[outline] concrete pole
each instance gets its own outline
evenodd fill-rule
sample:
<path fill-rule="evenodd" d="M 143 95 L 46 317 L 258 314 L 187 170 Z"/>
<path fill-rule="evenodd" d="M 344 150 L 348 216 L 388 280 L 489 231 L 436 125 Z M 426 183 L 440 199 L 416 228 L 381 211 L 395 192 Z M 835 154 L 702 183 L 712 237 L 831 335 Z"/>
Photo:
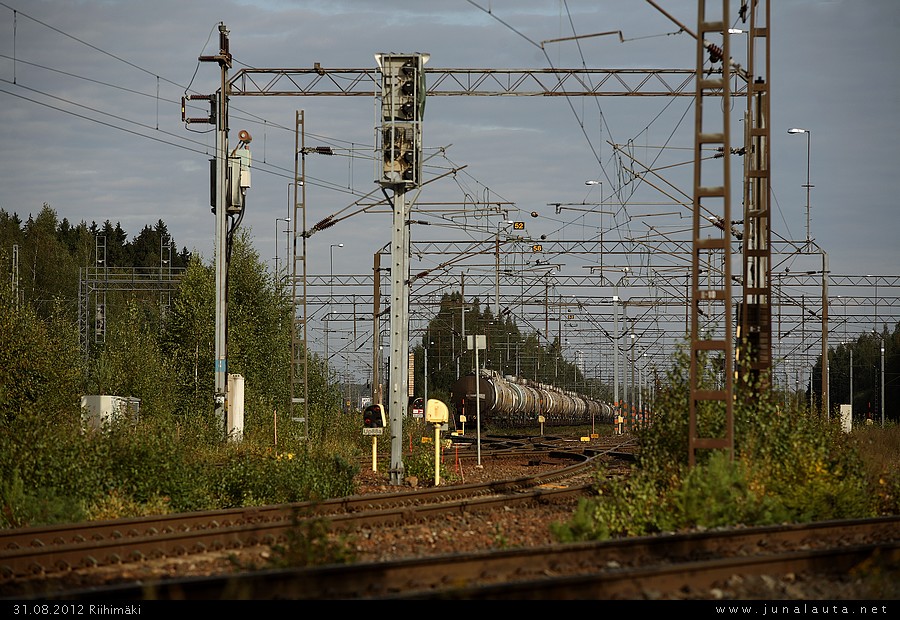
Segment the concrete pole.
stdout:
<path fill-rule="evenodd" d="M 481 399 L 480 392 L 480 379 L 478 335 L 472 337 L 475 350 L 475 377 L 476 413 L 476 425 L 477 462 L 476 467 L 480 469 L 483 467 L 481 460 L 481 424 L 480 413 L 481 409 L 480 404 Z"/>
<path fill-rule="evenodd" d="M 828 348 L 827 333 L 828 335 L 828 262 L 827 253 L 823 251 L 822 254 L 822 380 L 822 400 L 826 415 L 826 419 L 830 419 L 830 388 L 828 380 L 829 369 Z"/>
<path fill-rule="evenodd" d="M 402 185 L 395 185 L 394 190 L 391 253 L 392 260 L 391 279 L 391 324 L 390 391 L 391 465 L 390 475 L 392 484 L 397 485 L 402 483 L 405 471 L 402 459 L 402 425 L 407 413 L 408 404 L 409 322 L 409 290 L 408 286 L 409 260 L 409 240 L 408 211 L 405 198 L 405 191 Z"/>
<path fill-rule="evenodd" d="M 619 398 L 619 379 L 618 344 L 619 335 L 618 320 L 618 282 L 614 287 L 613 305 L 614 307 L 614 340 L 613 344 L 614 352 L 614 407 L 618 408 Z"/>
<path fill-rule="evenodd" d="M 228 376 L 227 351 L 227 327 L 226 323 L 227 311 L 227 194 L 228 188 L 226 171 L 228 164 L 228 130 L 227 83 L 230 58 L 228 51 L 228 31 L 223 23 L 219 23 L 221 83 L 217 100 L 216 129 L 216 173 L 215 226 L 215 358 L 214 362 L 215 392 L 215 416 L 218 421 L 223 438 L 227 432 L 228 401 L 227 397 Z"/>
<path fill-rule="evenodd" d="M 499 280 L 500 262 L 500 252 L 499 231 L 500 225 L 498 222 L 498 228 L 495 240 L 495 287 L 494 310 L 494 320 L 499 321 L 499 306 L 500 284 Z"/>
<path fill-rule="evenodd" d="M 884 428 L 885 418 L 885 407 L 884 386 L 885 382 L 884 363 L 884 353 L 885 353 L 883 336 L 882 336 L 880 352 L 881 354 L 881 424 Z"/>

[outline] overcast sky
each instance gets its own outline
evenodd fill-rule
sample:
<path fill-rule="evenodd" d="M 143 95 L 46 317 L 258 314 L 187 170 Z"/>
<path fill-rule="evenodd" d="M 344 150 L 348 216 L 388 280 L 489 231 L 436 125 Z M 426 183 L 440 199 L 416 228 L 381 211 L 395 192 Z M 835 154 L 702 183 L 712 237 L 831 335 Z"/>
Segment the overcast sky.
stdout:
<path fill-rule="evenodd" d="M 526 69 L 569 68 L 622 69 L 695 69 L 695 40 L 675 22 L 697 29 L 697 2 L 620 0 L 233 1 L 213 0 L 3 0 L 0 4 L 0 208 L 26 219 L 47 203 L 69 222 L 120 222 L 130 238 L 162 218 L 178 245 L 212 258 L 215 220 L 209 209 L 208 160 L 215 150 L 210 126 L 181 123 L 181 96 L 214 93 L 219 85 L 218 65 L 197 58 L 218 53 L 218 22 L 229 28 L 234 73 L 243 68 L 374 68 L 376 52 L 421 52 L 431 54 L 426 68 Z M 462 171 L 428 185 L 418 198 L 423 203 L 447 203 L 448 211 L 484 201 L 502 205 L 507 218 L 526 221 L 531 238 L 575 240 L 605 235 L 682 237 L 689 220 L 694 114 L 692 97 L 468 97 L 429 97 L 423 128 L 429 178 L 459 167 Z M 897 274 L 900 270 L 897 197 L 900 193 L 900 71 L 900 4 L 893 0 L 773 0 L 771 39 L 772 239 L 803 242 L 807 235 L 807 163 L 809 171 L 810 238 L 827 253 L 832 274 Z M 338 155 L 307 158 L 308 225 L 334 212 L 349 215 L 351 203 L 376 190 L 373 152 L 376 106 L 371 97 L 234 97 L 231 101 L 231 145 L 242 128 L 252 133 L 253 172 L 244 221 L 263 260 L 269 263 L 287 247 L 282 218 L 289 215 L 296 110 L 305 112 L 306 145 L 330 145 Z M 391 240 L 387 214 L 357 214 L 309 239 L 310 273 L 346 274 L 371 274 L 372 255 Z M 498 222 L 472 206 L 466 213 L 423 214 L 433 226 L 413 228 L 413 239 L 482 239 Z M 739 146 L 745 98 L 733 99 L 732 143 Z M 740 33 L 731 38 L 735 59 L 746 65 L 746 39 Z M 558 258 L 565 271 L 582 275 L 589 260 Z M 740 176 L 735 176 L 734 216 L 740 218 Z M 621 33 L 556 42 L 550 40 L 608 32 Z M 732 2 L 734 27 L 747 29 Z M 189 110 L 189 116 L 203 116 L 202 103 Z M 807 128 L 808 134 L 788 135 L 791 127 Z M 775 266 L 780 270 L 793 264 L 789 257 Z M 553 207 L 582 203 L 590 209 Z"/>

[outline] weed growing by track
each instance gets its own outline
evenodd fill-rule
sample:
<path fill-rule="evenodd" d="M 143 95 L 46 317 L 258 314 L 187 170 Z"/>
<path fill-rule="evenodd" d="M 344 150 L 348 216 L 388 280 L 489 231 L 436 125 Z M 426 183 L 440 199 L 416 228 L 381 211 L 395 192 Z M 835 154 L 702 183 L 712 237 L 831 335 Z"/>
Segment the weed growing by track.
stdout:
<path fill-rule="evenodd" d="M 829 419 L 796 406 L 784 406 L 784 397 L 757 381 L 744 369 L 739 369 L 741 381 L 735 382 L 734 423 L 734 459 L 725 451 L 699 451 L 695 467 L 688 467 L 689 356 L 683 352 L 675 360 L 666 385 L 656 401 L 651 425 L 635 430 L 641 441 L 640 457 L 634 474 L 626 479 L 600 483 L 598 496 L 583 500 L 570 521 L 556 525 L 554 535 L 561 541 L 600 539 L 742 524 L 758 525 L 896 514 L 900 507 L 900 432 L 895 424 L 885 428 L 865 427 L 844 434 L 835 416 Z M 724 406 L 703 406 L 698 408 L 699 436 L 722 436 L 725 423 Z M 701 379 L 710 387 L 716 379 L 712 370 Z"/>

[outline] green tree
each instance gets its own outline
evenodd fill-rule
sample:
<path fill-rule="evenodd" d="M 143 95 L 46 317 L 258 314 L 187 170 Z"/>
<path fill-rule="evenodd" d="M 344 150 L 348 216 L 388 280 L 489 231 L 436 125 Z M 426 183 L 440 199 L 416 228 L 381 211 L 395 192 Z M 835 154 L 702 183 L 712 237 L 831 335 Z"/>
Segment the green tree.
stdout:
<path fill-rule="evenodd" d="M 97 394 L 109 394 L 140 398 L 142 414 L 171 413 L 176 400 L 174 371 L 167 357 L 163 355 L 160 339 L 159 318 L 156 314 L 143 312 L 140 304 L 134 298 L 126 302 L 126 311 L 115 321 L 110 323 L 105 342 L 92 361 L 89 376 L 88 391 Z"/>
<path fill-rule="evenodd" d="M 228 292 L 228 371 L 244 377 L 245 434 L 249 437 L 273 437 L 276 412 L 281 414 L 278 433 L 286 439 L 291 430 L 300 431 L 289 423 L 286 416 L 290 395 L 291 321 L 293 310 L 290 301 L 283 295 L 250 242 L 249 231 L 240 231 L 234 239 L 229 262 Z M 186 415 L 200 411 L 212 412 L 214 384 L 215 272 L 212 265 L 203 266 L 198 258 L 193 258 L 189 264 L 173 302 L 163 348 L 173 365 L 178 387 L 180 412 Z M 331 423 L 339 412 L 340 386 L 328 380 L 325 362 L 314 355 L 309 358 L 309 430 L 321 439 L 335 426 Z"/>
<path fill-rule="evenodd" d="M 228 345 L 229 371 L 243 375 L 245 379 L 245 420 L 250 432 L 261 431 L 271 437 L 274 414 L 277 410 L 286 411 L 290 392 L 291 307 L 286 298 L 278 292 L 273 279 L 259 255 L 252 247 L 248 230 L 242 230 L 234 241 L 230 257 L 228 288 Z"/>
<path fill-rule="evenodd" d="M 74 317 L 78 296 L 78 269 L 66 245 L 58 237 L 58 222 L 56 212 L 45 203 L 37 218 L 29 218 L 24 227 L 25 240 L 24 248 L 20 249 L 20 285 L 24 293 L 24 299 L 32 303 L 39 315 L 46 318 L 53 312 L 54 303 L 58 301 L 65 303 L 69 313 Z"/>
<path fill-rule="evenodd" d="M 74 405 L 79 402 L 82 370 L 77 331 L 59 305 L 49 306 L 49 318 L 42 320 L 28 304 L 17 303 L 8 281 L 4 279 L 0 284 L 0 420 L 10 423 L 22 416 L 42 415 L 45 424 L 70 414 Z"/>
<path fill-rule="evenodd" d="M 189 262 L 180 283 L 179 289 L 172 301 L 167 327 L 162 340 L 162 348 L 171 364 L 175 375 L 176 411 L 186 416 L 198 411 L 213 411 L 214 367 L 214 349 L 215 285 L 213 268 L 202 264 L 199 257 L 193 257 Z"/>

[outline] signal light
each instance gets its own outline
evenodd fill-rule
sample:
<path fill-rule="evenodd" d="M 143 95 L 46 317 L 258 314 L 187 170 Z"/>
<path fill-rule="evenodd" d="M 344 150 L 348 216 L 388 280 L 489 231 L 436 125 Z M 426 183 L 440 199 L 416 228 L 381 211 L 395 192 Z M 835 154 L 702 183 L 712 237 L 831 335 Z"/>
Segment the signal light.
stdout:
<path fill-rule="evenodd" d="M 417 129 L 409 125 L 395 124 L 386 126 L 382 132 L 383 163 L 383 181 L 399 182 L 416 185 L 418 181 L 419 164 L 417 144 Z"/>
<path fill-rule="evenodd" d="M 426 406 L 425 417 L 427 422 L 439 424 L 443 424 L 448 422 L 449 416 L 448 408 L 446 404 L 439 400 L 433 399 L 429 399 Z"/>
<path fill-rule="evenodd" d="M 386 426 L 386 421 L 383 407 L 379 404 L 374 404 L 365 408 L 363 415 L 364 428 L 382 428 Z"/>
<path fill-rule="evenodd" d="M 381 146 L 383 162 L 377 182 L 386 187 L 396 186 L 417 187 L 420 183 L 422 160 L 422 121 L 426 92 L 424 67 L 429 55 L 416 54 L 412 55 L 377 54 L 376 59 L 382 72 Z"/>

